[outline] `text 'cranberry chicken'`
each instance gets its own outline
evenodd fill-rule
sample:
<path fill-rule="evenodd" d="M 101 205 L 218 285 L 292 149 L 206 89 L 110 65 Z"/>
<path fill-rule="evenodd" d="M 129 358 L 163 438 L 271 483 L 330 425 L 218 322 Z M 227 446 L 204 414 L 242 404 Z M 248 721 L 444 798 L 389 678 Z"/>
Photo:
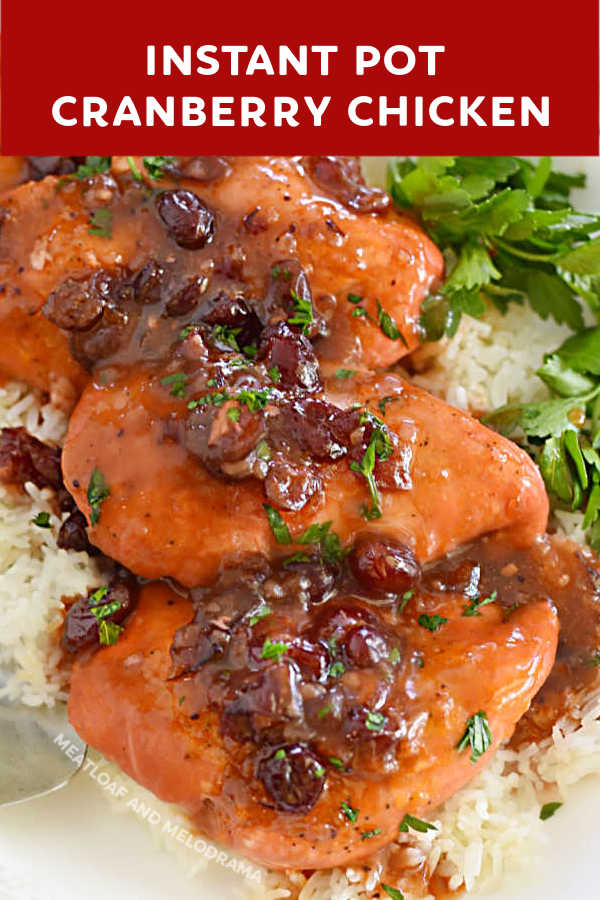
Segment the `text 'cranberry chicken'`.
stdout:
<path fill-rule="evenodd" d="M 426 825 L 437 807 L 472 779 L 507 740 L 515 747 L 544 738 L 599 681 L 600 569 L 594 551 L 548 533 L 548 472 L 533 450 L 427 392 L 410 378 L 423 362 L 423 330 L 433 304 L 448 302 L 463 257 L 445 277 L 441 252 L 409 208 L 398 213 L 386 191 L 367 186 L 357 160 L 346 158 L 33 157 L 3 162 L 0 202 L 0 372 L 46 393 L 70 417 L 62 453 L 18 428 L 3 428 L 0 437 L 0 474 L 5 484 L 53 489 L 63 515 L 57 546 L 94 556 L 105 580 L 69 602 L 61 639 L 65 658 L 72 660 L 69 703 L 70 720 L 81 737 L 159 798 L 183 807 L 198 832 L 272 869 L 326 869 L 380 858 L 383 889 L 391 895 L 389 848 L 406 820 Z M 439 233 L 456 240 L 447 219 Z M 591 440 L 582 465 L 593 463 Z"/>

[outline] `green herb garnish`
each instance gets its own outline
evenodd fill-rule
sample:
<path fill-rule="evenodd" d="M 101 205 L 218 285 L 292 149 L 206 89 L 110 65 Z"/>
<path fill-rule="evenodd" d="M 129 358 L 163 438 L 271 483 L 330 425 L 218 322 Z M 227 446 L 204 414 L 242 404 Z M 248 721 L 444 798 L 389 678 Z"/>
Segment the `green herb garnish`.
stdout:
<path fill-rule="evenodd" d="M 107 207 L 102 207 L 92 212 L 88 229 L 89 235 L 100 236 L 106 238 L 112 238 L 113 210 Z"/>
<path fill-rule="evenodd" d="M 260 658 L 264 660 L 279 660 L 281 656 L 285 654 L 289 648 L 288 643 L 277 641 L 273 642 L 270 638 L 267 637 L 263 645 Z"/>
<path fill-rule="evenodd" d="M 366 717 L 365 722 L 366 728 L 371 731 L 377 733 L 382 731 L 386 722 L 386 718 L 382 713 L 369 711 Z"/>
<path fill-rule="evenodd" d="M 369 831 L 363 832 L 361 835 L 361 840 L 365 840 L 381 834 L 381 828 L 376 828 Z"/>
<path fill-rule="evenodd" d="M 314 314 L 311 300 L 299 297 L 295 290 L 291 289 L 290 292 L 294 306 L 294 316 L 287 319 L 290 324 L 298 325 L 302 326 L 303 333 L 308 333 L 314 320 Z"/>
<path fill-rule="evenodd" d="M 292 539 L 288 526 L 283 520 L 280 513 L 273 507 L 267 504 L 262 504 L 267 515 L 271 529 L 278 544 L 292 544 Z"/>
<path fill-rule="evenodd" d="M 80 164 L 74 174 L 77 179 L 84 179 L 93 175 L 102 173 L 110 169 L 112 157 L 92 156 L 86 156 L 84 164 Z"/>
<path fill-rule="evenodd" d="M 481 616 L 480 609 L 485 606 L 495 602 L 498 594 L 497 590 L 494 590 L 490 595 L 483 599 L 479 599 L 476 597 L 471 599 L 469 603 L 463 607 L 463 617 Z"/>
<path fill-rule="evenodd" d="M 544 804 L 541 808 L 539 818 L 543 821 L 545 821 L 553 816 L 558 809 L 562 807 L 563 803 L 561 802 L 551 802 Z"/>
<path fill-rule="evenodd" d="M 48 529 L 51 527 L 50 518 L 50 513 L 45 511 L 41 511 L 36 514 L 31 520 L 32 523 L 41 528 Z"/>
<path fill-rule="evenodd" d="M 182 372 L 177 372 L 159 379 L 162 386 L 170 387 L 170 394 L 175 397 L 180 399 L 184 397 L 188 378 L 186 374 Z"/>
<path fill-rule="evenodd" d="M 343 368 L 340 368 L 335 371 L 334 375 L 336 379 L 345 380 L 351 378 L 356 374 L 356 370 L 347 369 Z"/>
<path fill-rule="evenodd" d="M 593 235 L 600 229 L 600 218 L 595 214 L 576 212 L 568 199 L 572 188 L 585 185 L 585 176 L 572 176 L 553 171 L 550 159 L 545 157 L 535 164 L 519 157 L 432 157 L 394 162 L 389 168 L 388 187 L 397 205 L 418 214 L 426 231 L 442 250 L 446 261 L 447 278 L 440 292 L 424 301 L 420 323 L 426 340 L 455 335 L 462 313 L 478 318 L 486 311 L 485 296 L 502 310 L 511 302 L 523 302 L 525 298 L 542 318 L 551 317 L 575 330 L 584 326 L 579 296 L 588 302 L 596 312 L 600 309 L 600 240 Z"/>
<path fill-rule="evenodd" d="M 481 710 L 467 721 L 465 733 L 457 745 L 457 750 L 461 752 L 469 745 L 471 749 L 471 762 L 475 763 L 490 747 L 493 740 L 486 713 Z"/>
<path fill-rule="evenodd" d="M 398 889 L 381 882 L 381 886 L 383 890 L 387 893 L 391 900 L 405 900 L 403 893 Z"/>
<path fill-rule="evenodd" d="M 90 517 L 90 524 L 93 526 L 98 523 L 100 516 L 100 509 L 101 505 L 110 495 L 110 490 L 103 475 L 98 468 L 94 466 L 89 481 L 87 491 L 87 498 L 91 508 Z"/>
<path fill-rule="evenodd" d="M 359 809 L 355 809 L 351 806 L 349 802 L 343 801 L 340 806 L 341 811 L 347 820 L 352 823 L 356 822 L 360 811 Z"/>
<path fill-rule="evenodd" d="M 176 163 L 176 157 L 170 156 L 143 156 L 143 162 L 149 176 L 154 180 L 160 180 L 165 174 L 165 170 Z"/>
<path fill-rule="evenodd" d="M 432 616 L 428 614 L 423 613 L 418 618 L 419 625 L 433 633 L 438 631 L 441 627 L 447 623 L 448 619 L 437 614 Z"/>
<path fill-rule="evenodd" d="M 437 826 L 406 813 L 399 827 L 399 831 L 406 834 L 411 829 L 420 833 L 425 833 L 431 830 L 438 830 Z"/>

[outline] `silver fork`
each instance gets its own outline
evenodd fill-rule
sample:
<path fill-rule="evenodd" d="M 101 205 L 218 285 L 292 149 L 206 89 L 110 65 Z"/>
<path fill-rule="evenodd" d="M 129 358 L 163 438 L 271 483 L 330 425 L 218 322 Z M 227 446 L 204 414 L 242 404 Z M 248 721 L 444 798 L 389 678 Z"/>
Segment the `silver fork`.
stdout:
<path fill-rule="evenodd" d="M 53 791 L 65 786 L 82 765 L 87 747 L 68 723 L 66 704 L 58 701 L 54 707 L 29 707 L 0 699 L 0 806 L 19 803 Z M 0 674 L 0 687 L 3 682 Z"/>

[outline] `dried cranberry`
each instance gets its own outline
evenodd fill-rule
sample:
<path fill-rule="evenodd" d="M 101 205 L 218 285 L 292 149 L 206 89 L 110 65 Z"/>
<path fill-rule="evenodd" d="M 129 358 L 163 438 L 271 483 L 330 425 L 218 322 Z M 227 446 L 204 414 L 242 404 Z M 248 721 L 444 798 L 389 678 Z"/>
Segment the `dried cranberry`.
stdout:
<path fill-rule="evenodd" d="M 84 163 L 86 157 L 38 156 L 29 156 L 27 158 L 30 180 L 38 181 L 49 175 L 65 175 L 74 173 L 79 165 Z"/>
<path fill-rule="evenodd" d="M 117 624 L 122 623 L 135 607 L 137 602 L 137 593 L 133 580 L 129 577 L 114 580 L 107 591 L 102 597 L 94 596 L 96 592 L 92 591 L 87 596 L 79 598 L 69 609 L 64 623 L 62 643 L 64 648 L 69 652 L 76 652 L 84 647 L 99 643 L 99 619 L 91 610 L 95 607 L 100 607 L 117 602 L 119 606 L 117 610 L 106 617 L 105 621 Z"/>
<path fill-rule="evenodd" d="M 73 508 L 73 501 L 64 487 L 61 468 L 61 452 L 59 448 L 49 446 L 28 433 L 25 428 L 2 428 L 0 435 L 0 479 L 6 483 L 18 485 L 22 489 L 26 482 L 31 482 L 39 488 L 49 487 L 55 491 L 61 510 L 67 511 Z"/>
<path fill-rule="evenodd" d="M 318 474 L 310 468 L 287 462 L 274 462 L 270 466 L 264 482 L 264 488 L 267 499 L 276 506 L 282 509 L 296 511 L 302 509 L 313 495 L 321 489 L 321 480 Z"/>
<path fill-rule="evenodd" d="M 343 641 L 343 656 L 348 667 L 367 668 L 375 666 L 388 656 L 388 646 L 386 638 L 372 626 L 360 625 L 350 630 Z"/>
<path fill-rule="evenodd" d="M 395 540 L 375 533 L 367 532 L 357 538 L 350 559 L 351 568 L 356 577 L 367 589 L 395 593 L 402 593 L 414 587 L 421 578 L 421 568 L 412 549 L 407 545 Z"/>
<path fill-rule="evenodd" d="M 162 287 L 166 277 L 166 271 L 164 267 L 155 261 L 149 261 L 137 274 L 133 282 L 133 291 L 135 300 L 140 303 L 154 303 L 160 301 L 162 294 Z"/>
<path fill-rule="evenodd" d="M 268 369 L 276 368 L 279 374 L 278 385 L 284 388 L 301 388 L 309 392 L 320 390 L 319 366 L 317 358 L 311 343 L 303 334 L 294 330 L 283 321 L 269 327 L 262 334 L 259 356 L 264 362 Z"/>
<path fill-rule="evenodd" d="M 222 157 L 214 156 L 202 157 L 204 156 L 195 156 L 183 161 L 182 160 L 167 169 L 173 171 L 177 174 L 189 179 L 204 182 L 214 181 L 225 177 L 230 174 L 232 170 L 227 160 Z"/>
<path fill-rule="evenodd" d="M 191 412 L 185 423 L 183 434 L 183 444 L 189 452 L 198 458 L 207 468 L 216 473 L 222 472 L 222 464 L 242 461 L 254 449 L 265 432 L 264 419 L 260 412 L 250 412 L 246 406 L 238 407 L 239 415 L 236 422 L 227 416 L 225 409 L 205 406 L 200 406 Z M 216 428 L 217 417 L 219 421 Z"/>
<path fill-rule="evenodd" d="M 214 238 L 215 222 L 213 214 L 194 192 L 182 189 L 162 191 L 159 195 L 156 202 L 159 215 L 166 226 L 173 240 L 181 247 L 192 250 L 201 249 Z"/>
<path fill-rule="evenodd" d="M 129 317 L 126 312 L 113 308 L 105 308 L 102 317 L 95 327 L 86 332 L 72 334 L 70 338 L 70 346 L 72 355 L 86 370 L 91 371 L 97 363 L 104 360 L 118 352 L 124 341 L 128 329 Z"/>
<path fill-rule="evenodd" d="M 206 288 L 207 282 L 205 276 L 200 276 L 190 282 L 170 298 L 167 303 L 165 309 L 166 314 L 171 317 L 176 317 L 189 314 L 198 304 Z"/>
<path fill-rule="evenodd" d="M 318 460 L 338 459 L 346 455 L 351 444 L 351 435 L 358 425 L 360 414 L 357 410 L 342 410 L 323 400 L 307 399 L 292 402 L 281 406 L 278 416 L 273 420 L 270 431 L 275 444 L 285 446 L 292 440 L 301 451 Z"/>
<path fill-rule="evenodd" d="M 359 160 L 353 157 L 320 156 L 309 158 L 307 161 L 313 180 L 339 201 L 357 213 L 384 212 L 390 206 L 390 197 L 386 192 L 380 189 L 367 186 L 363 177 Z"/>
<path fill-rule="evenodd" d="M 89 542 L 87 528 L 87 521 L 84 515 L 78 510 L 74 510 L 63 523 L 59 531 L 56 543 L 59 548 L 70 550 L 77 552 L 86 552 L 90 555 L 97 555 L 99 551 Z"/>
<path fill-rule="evenodd" d="M 237 330 L 236 341 L 240 349 L 256 343 L 262 331 L 262 324 L 255 311 L 250 308 L 244 298 L 238 295 L 233 295 L 225 292 L 221 292 L 202 307 L 200 315 L 202 320 L 208 325 L 215 326 L 221 325 Z"/>
<path fill-rule="evenodd" d="M 42 309 L 43 313 L 48 320 L 58 327 L 68 331 L 84 331 L 90 329 L 101 317 L 104 304 L 104 300 L 100 293 L 96 291 L 89 281 L 78 281 L 74 279 L 67 279 L 50 294 Z"/>
<path fill-rule="evenodd" d="M 259 778 L 278 809 L 299 813 L 307 813 L 316 803 L 324 787 L 324 770 L 317 756 L 305 744 L 290 744 L 273 750 L 259 761 L 257 773 Z"/>

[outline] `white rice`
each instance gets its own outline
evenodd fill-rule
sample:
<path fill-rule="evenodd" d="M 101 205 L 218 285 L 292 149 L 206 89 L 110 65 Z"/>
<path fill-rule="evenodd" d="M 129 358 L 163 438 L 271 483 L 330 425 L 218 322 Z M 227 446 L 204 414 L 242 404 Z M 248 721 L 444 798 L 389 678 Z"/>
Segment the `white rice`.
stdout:
<path fill-rule="evenodd" d="M 556 725 L 551 739 L 517 753 L 505 747 L 499 749 L 486 769 L 468 786 L 442 806 L 435 821 L 439 831 L 401 837 L 400 842 L 410 844 L 415 866 L 424 860 L 428 871 L 445 875 L 452 889 L 473 892 L 492 889 L 516 873 L 530 869 L 543 844 L 545 828 L 539 817 L 540 805 L 548 800 L 564 800 L 571 785 L 590 774 L 600 774 L 600 697 L 590 698 L 577 723 Z M 65 675 L 58 670 L 58 629 L 63 613 L 62 597 L 77 594 L 98 583 L 96 568 L 86 555 L 57 550 L 54 540 L 59 522 L 53 517 L 51 530 L 37 528 L 30 520 L 38 510 L 49 509 L 47 495 L 30 486 L 27 497 L 20 498 L 0 489 L 0 666 L 10 671 L 7 686 L 1 691 L 30 704 L 52 703 L 65 689 Z M 544 385 L 534 376 L 545 352 L 559 345 L 568 331 L 550 321 L 544 323 L 526 307 L 513 306 L 505 317 L 492 310 L 481 323 L 465 318 L 455 339 L 443 346 L 433 361 L 422 354 L 421 368 L 414 381 L 459 407 L 479 412 L 507 402 L 546 397 Z M 308 880 L 300 873 L 265 873 L 261 888 L 248 885 L 248 895 L 276 900 L 289 896 L 303 900 L 362 900 L 380 894 L 378 870 L 362 868 L 315 873 Z M 43 439 L 59 441 L 65 428 L 64 417 L 19 384 L 10 384 L 0 391 L 0 425 L 23 425 Z M 207 866 L 206 860 L 154 828 L 153 833 L 194 874 Z M 188 827 L 182 814 L 157 800 L 112 767 L 116 775 L 137 797 L 147 797 L 149 805 Z M 583 541 L 580 513 L 560 513 L 557 517 L 564 533 Z"/>

